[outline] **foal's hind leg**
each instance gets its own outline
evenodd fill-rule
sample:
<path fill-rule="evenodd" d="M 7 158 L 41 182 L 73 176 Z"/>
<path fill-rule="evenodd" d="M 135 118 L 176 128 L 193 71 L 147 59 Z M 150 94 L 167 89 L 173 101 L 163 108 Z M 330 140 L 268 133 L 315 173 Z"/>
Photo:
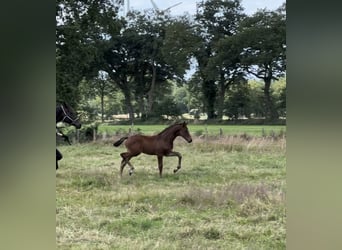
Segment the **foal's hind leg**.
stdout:
<path fill-rule="evenodd" d="M 120 169 L 120 176 L 122 177 L 123 170 L 126 164 L 128 164 L 130 167 L 129 175 L 132 175 L 133 173 L 134 168 L 130 162 L 129 162 L 132 157 L 139 155 L 140 154 L 132 154 L 129 152 L 125 152 L 120 154 L 123 159 L 122 158 Z"/>
<path fill-rule="evenodd" d="M 120 167 L 120 176 L 122 177 L 123 170 L 125 166 L 127 163 L 127 154 L 129 153 L 125 152 L 127 153 L 122 153 L 119 155 L 123 158 L 122 159 Z"/>
<path fill-rule="evenodd" d="M 121 162 L 120 169 L 120 176 L 122 177 L 123 170 L 126 164 L 126 162 L 124 158 Z"/>
<path fill-rule="evenodd" d="M 128 160 L 127 164 L 130 166 L 129 175 L 132 175 L 133 174 L 134 168 L 130 162 Z"/>
<path fill-rule="evenodd" d="M 177 156 L 178 158 L 178 164 L 177 168 L 172 171 L 175 173 L 181 168 L 181 163 L 182 155 L 178 152 L 173 151 L 166 155 L 167 157 L 172 156 Z"/>

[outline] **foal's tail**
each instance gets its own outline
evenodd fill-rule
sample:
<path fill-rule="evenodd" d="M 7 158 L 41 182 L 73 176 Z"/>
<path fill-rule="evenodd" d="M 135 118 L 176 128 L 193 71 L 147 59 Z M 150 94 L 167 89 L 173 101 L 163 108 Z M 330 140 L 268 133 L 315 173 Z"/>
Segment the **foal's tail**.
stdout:
<path fill-rule="evenodd" d="M 123 143 L 128 137 L 122 137 L 122 138 L 115 142 L 114 142 L 113 146 L 117 147 Z"/>

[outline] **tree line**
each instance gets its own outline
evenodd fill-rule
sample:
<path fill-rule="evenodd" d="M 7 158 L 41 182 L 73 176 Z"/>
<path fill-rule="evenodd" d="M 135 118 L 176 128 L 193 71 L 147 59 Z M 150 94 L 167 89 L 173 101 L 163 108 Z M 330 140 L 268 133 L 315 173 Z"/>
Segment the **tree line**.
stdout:
<path fill-rule="evenodd" d="M 169 12 L 158 12 L 152 8 L 142 11 L 131 10 L 124 16 L 118 14 L 124 3 L 120 0 L 56 0 L 56 102 L 66 101 L 84 113 L 91 121 L 96 113 L 100 113 L 102 121 L 111 114 L 128 113 L 131 123 L 137 117 L 144 120 L 163 115 L 178 115 L 182 113 L 199 112 L 207 114 L 208 119 L 221 119 L 225 114 L 234 120 L 242 116 L 249 118 L 253 116 L 262 117 L 270 121 L 286 116 L 286 8 L 285 3 L 273 12 L 263 8 L 252 15 L 246 15 L 240 0 L 207 0 L 198 2 L 196 14 L 192 15 L 171 16 Z"/>

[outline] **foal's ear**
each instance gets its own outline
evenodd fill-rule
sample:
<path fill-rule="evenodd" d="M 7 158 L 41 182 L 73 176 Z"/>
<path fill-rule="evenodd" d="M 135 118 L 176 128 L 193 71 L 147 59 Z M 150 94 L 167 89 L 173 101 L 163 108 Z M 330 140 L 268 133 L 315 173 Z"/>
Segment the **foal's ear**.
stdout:
<path fill-rule="evenodd" d="M 187 124 L 188 123 L 184 121 L 182 125 L 183 125 L 184 128 Z"/>

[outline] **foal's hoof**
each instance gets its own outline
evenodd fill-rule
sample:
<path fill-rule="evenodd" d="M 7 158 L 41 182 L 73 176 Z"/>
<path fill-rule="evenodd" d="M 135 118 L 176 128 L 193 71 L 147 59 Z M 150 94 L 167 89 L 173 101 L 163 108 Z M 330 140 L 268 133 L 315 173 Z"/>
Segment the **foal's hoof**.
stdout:
<path fill-rule="evenodd" d="M 172 171 L 175 173 L 182 167 L 178 166 L 177 168 Z"/>
<path fill-rule="evenodd" d="M 130 177 L 133 173 L 134 172 L 129 172 Z"/>

